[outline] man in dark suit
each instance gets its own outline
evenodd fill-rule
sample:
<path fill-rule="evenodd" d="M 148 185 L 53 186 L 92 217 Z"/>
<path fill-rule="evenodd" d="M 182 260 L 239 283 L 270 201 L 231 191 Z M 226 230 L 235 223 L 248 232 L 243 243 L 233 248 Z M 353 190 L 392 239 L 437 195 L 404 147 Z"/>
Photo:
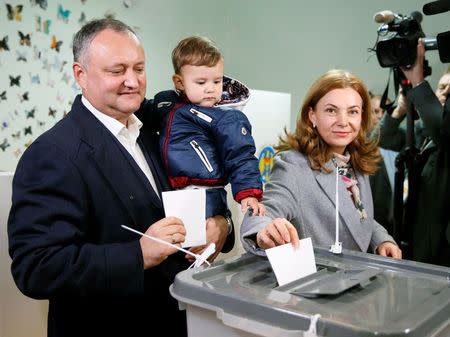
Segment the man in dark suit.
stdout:
<path fill-rule="evenodd" d="M 170 295 L 168 289 L 176 274 L 188 266 L 187 257 L 173 248 L 124 230 L 120 225 L 127 225 L 154 237 L 179 245 L 184 240 L 185 228 L 181 220 L 171 217 L 165 218 L 160 193 L 170 188 L 158 156 L 157 133 L 151 123 L 142 124 L 134 114 L 147 105 L 144 97 L 146 89 L 145 58 L 143 47 L 133 31 L 120 21 L 104 19 L 89 22 L 75 36 L 73 45 L 74 55 L 73 73 L 83 92 L 75 100 L 70 113 L 51 129 L 39 137 L 22 156 L 14 176 L 12 205 L 8 222 L 9 250 L 12 260 L 12 273 L 18 287 L 25 295 L 39 299 L 49 299 L 48 336 L 136 336 L 151 335 L 154 328 L 165 329 L 171 335 L 186 335 L 184 312 L 178 310 L 177 302 Z M 224 217 L 218 216 L 207 220 L 207 241 L 216 243 L 218 253 L 226 241 L 229 227 Z M 165 327 L 160 324 L 168 320 L 171 324 Z"/>

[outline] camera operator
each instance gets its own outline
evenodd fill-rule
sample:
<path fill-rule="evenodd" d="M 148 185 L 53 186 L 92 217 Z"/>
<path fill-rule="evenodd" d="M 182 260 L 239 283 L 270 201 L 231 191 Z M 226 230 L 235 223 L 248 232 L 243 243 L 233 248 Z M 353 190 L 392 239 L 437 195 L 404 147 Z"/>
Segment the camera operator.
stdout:
<path fill-rule="evenodd" d="M 423 72 L 425 50 L 423 41 L 419 39 L 417 47 L 417 58 L 410 68 L 400 67 L 405 76 L 411 83 L 412 87 L 407 93 L 407 97 L 417 110 L 420 120 L 414 127 L 416 145 L 419 151 L 415 161 L 419 173 L 415 182 L 416 200 L 417 204 L 408 206 L 407 210 L 412 213 L 409 218 L 412 223 L 407 223 L 408 229 L 411 233 L 411 259 L 428 263 L 450 266 L 450 104 L 449 94 L 450 82 L 450 67 L 440 79 L 437 90 L 433 92 L 428 82 L 424 80 L 424 70 Z M 406 101 L 404 96 L 400 95 L 397 107 L 393 110 L 392 115 L 386 114 L 380 123 L 380 146 L 398 151 L 405 145 L 405 138 L 406 130 L 399 125 L 406 113 Z"/>

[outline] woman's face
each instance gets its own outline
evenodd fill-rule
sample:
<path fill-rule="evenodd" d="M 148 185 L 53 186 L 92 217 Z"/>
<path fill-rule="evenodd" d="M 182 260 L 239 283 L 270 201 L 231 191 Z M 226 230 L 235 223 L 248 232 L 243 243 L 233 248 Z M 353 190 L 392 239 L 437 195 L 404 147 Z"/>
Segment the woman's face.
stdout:
<path fill-rule="evenodd" d="M 357 136 L 361 127 L 362 115 L 362 108 L 363 102 L 361 97 L 357 91 L 351 88 L 344 88 L 331 90 L 318 101 L 314 109 L 310 107 L 309 114 L 309 118 L 312 123 L 316 125 L 317 130 L 322 139 L 328 144 L 333 152 L 343 154 L 347 145 L 351 143 Z"/>

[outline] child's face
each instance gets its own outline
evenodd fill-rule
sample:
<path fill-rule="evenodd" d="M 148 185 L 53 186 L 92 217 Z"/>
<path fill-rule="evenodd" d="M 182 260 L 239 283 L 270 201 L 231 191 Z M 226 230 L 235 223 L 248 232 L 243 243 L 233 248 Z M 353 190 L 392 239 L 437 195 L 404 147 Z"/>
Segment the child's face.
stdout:
<path fill-rule="evenodd" d="M 212 107 L 218 102 L 219 102 L 222 96 L 223 68 L 224 64 L 222 59 L 213 67 L 203 66 L 185 65 L 181 67 L 179 76 L 178 74 L 173 76 L 173 80 L 177 88 L 185 93 L 190 102 L 198 106 L 207 107 Z"/>

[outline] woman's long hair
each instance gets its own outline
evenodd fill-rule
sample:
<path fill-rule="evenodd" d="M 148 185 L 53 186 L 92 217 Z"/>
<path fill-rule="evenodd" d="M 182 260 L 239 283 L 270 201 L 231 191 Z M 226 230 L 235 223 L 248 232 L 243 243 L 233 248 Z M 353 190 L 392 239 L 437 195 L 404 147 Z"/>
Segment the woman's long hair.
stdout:
<path fill-rule="evenodd" d="M 377 143 L 377 139 L 367 137 L 370 129 L 371 117 L 371 108 L 370 97 L 367 89 L 362 80 L 353 74 L 347 71 L 339 69 L 333 69 L 319 77 L 313 84 L 306 95 L 297 122 L 295 133 L 288 133 L 285 128 L 285 138 L 280 137 L 280 143 L 274 148 L 279 152 L 294 149 L 302 153 L 308 157 L 311 168 L 316 170 L 323 169 L 328 172 L 332 172 L 324 166 L 331 158 L 332 152 L 329 146 L 321 137 L 309 119 L 309 112 L 310 108 L 315 109 L 317 102 L 325 95 L 329 92 L 335 89 L 351 88 L 358 92 L 363 101 L 361 126 L 358 134 L 354 140 L 347 146 L 346 150 L 350 153 L 351 159 L 351 163 L 354 169 L 362 174 L 374 174 L 378 168 L 377 164 L 381 159 Z"/>

